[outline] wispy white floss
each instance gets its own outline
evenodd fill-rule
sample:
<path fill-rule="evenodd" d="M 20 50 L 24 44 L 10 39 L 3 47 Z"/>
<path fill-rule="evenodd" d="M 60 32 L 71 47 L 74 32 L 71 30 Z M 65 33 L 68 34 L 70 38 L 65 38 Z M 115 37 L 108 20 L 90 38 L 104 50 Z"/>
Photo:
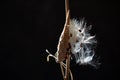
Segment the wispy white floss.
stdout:
<path fill-rule="evenodd" d="M 80 22 L 75 19 L 73 19 L 72 21 L 71 19 L 69 30 L 70 37 L 69 41 L 71 46 L 71 52 L 74 56 L 76 60 L 76 63 L 81 64 L 79 65 L 84 64 L 92 64 L 93 58 L 95 54 L 94 47 L 95 46 L 97 42 L 95 38 L 95 36 L 91 36 L 89 32 L 91 28 L 91 24 L 90 26 L 87 26 L 85 21 L 83 20 L 80 21 Z"/>

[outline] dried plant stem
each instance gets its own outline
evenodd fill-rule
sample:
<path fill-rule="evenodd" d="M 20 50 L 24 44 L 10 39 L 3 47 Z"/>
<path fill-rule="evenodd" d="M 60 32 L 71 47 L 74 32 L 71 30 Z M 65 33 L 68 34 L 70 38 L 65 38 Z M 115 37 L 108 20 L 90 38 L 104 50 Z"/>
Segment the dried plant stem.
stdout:
<path fill-rule="evenodd" d="M 71 80 L 73 80 L 73 76 L 71 71 L 70 68 L 70 59 L 71 55 L 70 54 L 70 50 L 69 50 L 66 55 L 66 64 L 62 62 L 60 62 L 61 71 L 63 76 L 63 79 L 65 80 L 69 80 L 69 74 L 71 78 Z M 66 20 L 63 31 L 68 32 L 68 33 L 63 33 L 65 34 L 69 34 L 69 32 L 70 31 L 65 31 L 69 29 L 68 26 L 69 28 L 70 22 L 70 13 L 69 4 L 69 0 L 65 0 L 65 4 L 66 16 Z M 49 58 L 50 56 L 56 59 L 57 61 L 57 58 L 51 54 L 47 51 L 45 51 L 49 53 L 48 58 L 47 56 L 47 61 L 49 61 Z M 63 66 L 65 68 L 65 72 L 63 68 Z M 64 47 L 63 45 L 62 47 Z"/>
<path fill-rule="evenodd" d="M 65 79 L 65 73 L 64 73 L 64 69 L 68 72 L 67 75 L 70 74 L 71 80 L 73 80 L 73 76 L 71 71 L 70 68 L 67 68 L 67 65 L 64 62 L 60 62 L 61 71 L 62 71 L 63 78 L 64 80 L 67 80 Z M 57 57 L 51 54 L 48 50 L 45 51 L 50 55 L 47 56 L 47 60 L 49 62 L 49 57 L 53 57 L 54 59 L 57 60 Z M 70 61 L 68 61 L 69 63 Z M 65 68 L 63 69 L 63 68 Z M 70 57 L 70 56 L 69 56 Z M 69 58 L 70 59 L 70 58 Z M 67 70 L 66 69 L 67 69 Z"/>
<path fill-rule="evenodd" d="M 62 62 L 60 63 L 62 72 L 63 77 L 64 79 L 64 73 L 63 66 L 66 70 L 66 64 Z M 69 72 L 70 74 L 71 80 L 73 80 L 73 76 L 71 70 L 69 68 Z"/>
<path fill-rule="evenodd" d="M 69 26 L 70 24 L 70 15 L 69 4 L 69 0 L 65 0 L 65 4 L 66 16 L 66 26 L 65 27 Z M 65 71 L 66 69 L 65 74 L 64 80 L 69 80 L 69 76 L 70 64 L 70 54 L 68 52 L 66 60 L 66 68 Z M 70 51 L 69 50 L 69 52 L 70 52 Z"/>
<path fill-rule="evenodd" d="M 65 79 L 63 80 L 69 80 L 69 75 L 70 63 L 70 55 L 67 55 L 68 58 L 66 60 L 66 66 Z"/>
<path fill-rule="evenodd" d="M 71 24 L 70 23 L 70 13 L 69 4 L 69 0 L 65 0 L 65 6 L 66 18 L 69 11 L 69 15 L 67 21 L 68 22 L 67 25 Z"/>
<path fill-rule="evenodd" d="M 64 78 L 64 71 L 63 67 L 66 68 L 61 62 L 60 64 L 61 70 L 63 78 Z"/>
<path fill-rule="evenodd" d="M 64 72 L 63 68 L 67 69 L 66 66 L 66 64 L 62 62 L 60 62 L 61 72 L 62 70 L 63 79 L 65 80 Z M 68 71 L 69 69 L 70 79 L 73 80 L 73 76 L 71 70 L 69 68 Z"/>
<path fill-rule="evenodd" d="M 65 0 L 65 5 L 66 15 L 68 13 L 69 9 L 69 0 Z"/>

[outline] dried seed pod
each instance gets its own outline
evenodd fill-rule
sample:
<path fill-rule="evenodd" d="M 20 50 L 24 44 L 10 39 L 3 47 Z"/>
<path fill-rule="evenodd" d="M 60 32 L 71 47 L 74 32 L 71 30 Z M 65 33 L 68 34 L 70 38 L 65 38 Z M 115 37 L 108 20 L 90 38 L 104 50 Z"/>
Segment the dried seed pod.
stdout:
<path fill-rule="evenodd" d="M 58 45 L 57 48 L 56 56 L 57 58 L 57 62 L 60 62 L 65 60 L 66 56 L 67 52 L 68 53 L 67 49 L 69 49 L 70 45 L 69 44 L 69 40 L 70 36 L 69 31 L 69 24 L 68 26 L 69 22 L 68 19 L 69 21 L 68 17 L 69 19 L 69 10 L 66 17 L 66 24 L 65 22 L 64 28 L 59 39 Z"/>
<path fill-rule="evenodd" d="M 93 64 L 94 62 L 92 61 L 95 54 L 94 49 L 93 49 L 95 45 L 98 42 L 95 40 L 95 36 L 91 36 L 89 32 L 88 31 L 90 30 L 91 26 L 86 26 L 86 22 L 85 25 L 83 20 L 79 22 L 76 20 L 74 19 L 70 21 L 70 25 L 68 26 L 67 24 L 66 26 L 67 22 L 66 23 L 64 27 L 63 32 L 62 32 L 58 43 L 57 50 L 56 55 L 55 53 L 56 60 L 58 63 L 63 61 L 66 60 L 68 52 L 69 54 L 71 53 L 75 56 L 76 62 L 76 63 L 81 64 L 88 64 L 95 65 Z"/>

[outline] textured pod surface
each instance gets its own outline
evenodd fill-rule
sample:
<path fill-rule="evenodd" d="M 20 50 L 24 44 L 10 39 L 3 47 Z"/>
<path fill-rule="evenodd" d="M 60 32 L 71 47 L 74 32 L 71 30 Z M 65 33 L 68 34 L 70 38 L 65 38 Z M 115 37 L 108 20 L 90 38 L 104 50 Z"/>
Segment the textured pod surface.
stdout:
<path fill-rule="evenodd" d="M 69 26 L 70 22 L 70 19 L 69 10 L 66 15 L 66 21 L 64 27 L 64 28 L 60 36 L 57 48 L 57 51 L 55 55 L 57 58 L 57 62 L 60 62 L 65 60 L 67 56 L 67 52 L 68 54 L 70 50 L 69 38 L 70 38 L 69 34 L 69 30 L 70 24 Z M 69 49 L 69 50 L 68 51 L 68 49 Z"/>
<path fill-rule="evenodd" d="M 58 60 L 56 61 L 60 62 L 65 60 L 67 52 L 67 50 L 69 47 L 68 43 L 69 45 L 69 26 L 65 26 L 67 27 L 64 27 L 63 32 L 61 34 L 61 36 L 60 36 L 58 45 L 56 55 Z"/>

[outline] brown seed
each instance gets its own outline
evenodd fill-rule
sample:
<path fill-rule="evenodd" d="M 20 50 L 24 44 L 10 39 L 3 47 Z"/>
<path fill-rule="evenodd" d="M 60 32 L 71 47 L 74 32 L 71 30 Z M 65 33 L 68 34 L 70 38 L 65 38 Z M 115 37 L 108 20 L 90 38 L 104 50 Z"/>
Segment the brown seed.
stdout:
<path fill-rule="evenodd" d="M 68 52 L 70 48 L 65 49 L 68 51 L 66 52 Z"/>
<path fill-rule="evenodd" d="M 82 44 L 81 42 L 80 47 L 83 47 L 83 43 Z"/>
<path fill-rule="evenodd" d="M 70 43 L 69 42 L 68 45 L 70 49 L 71 47 Z"/>
<path fill-rule="evenodd" d="M 72 34 L 70 32 L 70 37 L 72 37 Z"/>
<path fill-rule="evenodd" d="M 78 38 L 77 40 L 76 38 L 76 43 L 79 42 Z"/>
<path fill-rule="evenodd" d="M 79 31 L 80 32 L 81 32 L 80 28 Z"/>
<path fill-rule="evenodd" d="M 69 42 L 68 44 L 68 48 L 66 48 L 67 53 L 71 48 L 71 46 Z"/>
<path fill-rule="evenodd" d="M 82 36 L 85 36 L 83 35 L 85 34 L 81 33 Z"/>

